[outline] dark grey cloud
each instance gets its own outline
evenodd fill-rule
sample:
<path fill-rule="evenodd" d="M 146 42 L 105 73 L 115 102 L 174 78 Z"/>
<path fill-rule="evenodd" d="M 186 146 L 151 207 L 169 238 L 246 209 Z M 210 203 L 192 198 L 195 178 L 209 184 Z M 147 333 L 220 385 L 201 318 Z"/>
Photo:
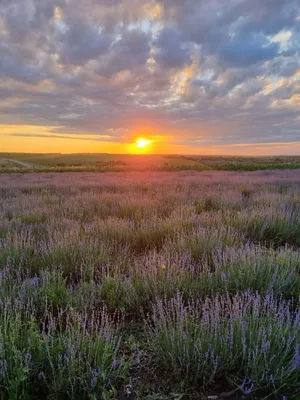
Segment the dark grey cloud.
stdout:
<path fill-rule="evenodd" d="M 248 66 L 259 62 L 268 60 L 273 59 L 278 55 L 279 49 L 279 43 L 269 43 L 267 39 L 262 35 L 255 35 L 249 35 L 242 37 L 237 36 L 233 40 L 229 40 L 225 43 L 222 43 L 218 50 L 219 57 L 221 63 L 224 63 L 229 66 L 240 66 L 238 67 Z"/>
<path fill-rule="evenodd" d="M 22 64 L 22 60 L 13 57 L 13 56 L 2 51 L 0 62 L 0 78 L 5 79 L 9 78 L 26 83 L 35 84 L 45 79 L 47 75 L 46 71 L 44 71 L 40 66 L 36 65 L 28 65 Z M 0 53 L 1 51 L 1 45 L 0 47 Z"/>
<path fill-rule="evenodd" d="M 95 59 L 106 52 L 111 44 L 112 38 L 101 30 L 101 27 L 93 27 L 79 21 L 76 24 L 66 27 L 64 32 L 57 35 L 57 49 L 60 55 L 61 63 L 81 65 L 90 60 Z"/>
<path fill-rule="evenodd" d="M 180 32 L 176 28 L 168 26 L 166 26 L 161 29 L 157 38 L 154 42 L 156 49 L 155 55 L 155 59 L 162 67 L 169 68 L 178 68 L 182 67 L 190 62 L 190 52 L 186 44 L 182 40 Z"/>
<path fill-rule="evenodd" d="M 130 30 L 126 30 L 122 32 L 122 36 L 115 41 L 112 45 L 109 52 L 106 57 L 99 61 L 100 66 L 97 71 L 99 74 L 107 77 L 122 71 L 130 70 L 145 65 L 150 53 L 150 39 L 149 34 L 137 29 Z"/>
<path fill-rule="evenodd" d="M 171 134 L 174 142 L 198 146 L 206 145 L 299 140 L 300 6 L 299 0 L 227 0 L 185 0 L 127 0 L 86 0 L 80 3 L 73 0 L 1 0 L 0 5 L 0 105 L 1 124 L 19 124 L 49 127 L 49 137 L 64 138 L 84 134 L 107 137 L 112 141 L 126 141 L 126 135 L 144 126 L 155 135 Z"/>

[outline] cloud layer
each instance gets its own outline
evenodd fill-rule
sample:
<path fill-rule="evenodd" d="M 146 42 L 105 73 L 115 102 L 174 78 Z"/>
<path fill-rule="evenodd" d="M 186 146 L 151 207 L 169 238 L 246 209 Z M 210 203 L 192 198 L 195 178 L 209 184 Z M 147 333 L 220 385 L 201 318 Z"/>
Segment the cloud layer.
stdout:
<path fill-rule="evenodd" d="M 136 134 L 145 132 L 159 141 L 188 146 L 196 151 L 204 147 L 264 143 L 300 142 L 300 0 L 210 0 L 159 0 L 87 0 L 80 2 L 73 0 L 1 0 L 0 8 L 0 123 L 4 125 L 48 126 L 48 133 L 58 139 L 67 135 L 95 135 L 95 140 L 126 143 Z"/>

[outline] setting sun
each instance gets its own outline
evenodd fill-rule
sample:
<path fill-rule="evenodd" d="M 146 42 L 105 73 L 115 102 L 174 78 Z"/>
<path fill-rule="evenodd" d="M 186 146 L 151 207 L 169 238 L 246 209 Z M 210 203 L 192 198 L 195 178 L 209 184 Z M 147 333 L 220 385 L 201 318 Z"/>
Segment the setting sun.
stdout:
<path fill-rule="evenodd" d="M 144 149 L 148 147 L 152 142 L 151 140 L 143 138 L 138 138 L 135 143 L 136 147 L 139 149 Z"/>

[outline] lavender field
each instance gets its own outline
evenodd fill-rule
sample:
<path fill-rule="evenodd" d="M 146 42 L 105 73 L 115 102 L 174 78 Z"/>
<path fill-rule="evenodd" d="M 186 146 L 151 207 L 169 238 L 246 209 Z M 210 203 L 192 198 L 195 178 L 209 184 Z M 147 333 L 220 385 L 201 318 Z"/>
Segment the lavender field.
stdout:
<path fill-rule="evenodd" d="M 204 399 L 300 399 L 300 173 L 296 170 L 247 172 L 187 172 L 55 173 L 0 174 L 0 399 L 134 399 L 157 400 Z"/>

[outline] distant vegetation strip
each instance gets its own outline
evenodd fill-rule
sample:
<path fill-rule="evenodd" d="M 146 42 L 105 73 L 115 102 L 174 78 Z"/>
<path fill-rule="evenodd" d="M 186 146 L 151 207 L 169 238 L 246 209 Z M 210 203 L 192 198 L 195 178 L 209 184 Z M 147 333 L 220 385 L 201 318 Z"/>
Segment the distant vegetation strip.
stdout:
<path fill-rule="evenodd" d="M 291 169 L 300 169 L 300 163 L 265 163 L 247 162 L 248 163 L 221 162 L 208 164 L 204 163 L 190 164 L 172 164 L 165 163 L 162 165 L 132 165 L 124 163 L 124 165 L 112 163 L 107 163 L 92 165 L 77 165 L 79 164 L 61 166 L 63 165 L 36 166 L 26 167 L 20 165 L 14 166 L 12 164 L 6 165 L 0 165 L 0 173 L 28 173 L 33 172 L 37 173 L 46 172 L 56 172 L 60 173 L 69 172 L 123 172 L 146 171 L 164 171 L 168 172 L 177 171 L 183 171 L 187 170 L 194 171 L 249 171 L 268 170 Z"/>
<path fill-rule="evenodd" d="M 9 173 L 42 172 L 116 172 L 139 171 L 182 171 L 186 170 L 203 171 L 209 171 L 213 170 L 222 171 L 248 171 L 265 170 L 288 169 L 295 169 L 300 168 L 300 156 L 260 157 L 213 156 L 188 155 L 152 155 L 106 154 L 40 154 L 12 153 L 0 153 L 0 172 Z"/>

